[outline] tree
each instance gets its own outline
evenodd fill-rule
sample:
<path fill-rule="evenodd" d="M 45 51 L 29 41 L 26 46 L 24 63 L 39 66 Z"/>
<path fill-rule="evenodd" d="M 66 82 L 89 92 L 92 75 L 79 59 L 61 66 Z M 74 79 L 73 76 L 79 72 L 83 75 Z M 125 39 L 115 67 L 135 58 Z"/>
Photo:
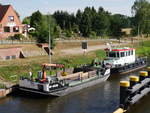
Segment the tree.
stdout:
<path fill-rule="evenodd" d="M 93 26 L 93 31 L 95 31 L 98 36 L 108 35 L 109 28 L 110 24 L 109 15 L 107 12 L 106 13 L 102 7 L 99 7 L 98 11 L 94 16 L 93 23 L 92 28 Z"/>
<path fill-rule="evenodd" d="M 147 28 L 150 28 L 150 23 L 145 21 L 149 20 L 150 16 L 150 3 L 146 0 L 137 0 L 133 3 L 135 4 L 132 6 L 132 13 L 134 17 L 134 22 L 135 20 L 134 24 L 136 29 L 140 28 L 139 31 L 140 29 L 140 33 L 144 33 L 145 31 L 148 32 L 150 31 L 147 31 Z"/>
<path fill-rule="evenodd" d="M 74 23 L 72 30 L 74 31 L 72 32 L 79 33 L 79 26 L 75 24 Z"/>
<path fill-rule="evenodd" d="M 34 37 L 36 37 L 38 42 L 41 43 L 42 43 L 47 40 L 44 39 L 47 37 L 45 37 L 47 33 L 45 33 L 45 32 L 47 28 L 48 27 L 44 25 L 44 21 L 43 16 L 40 11 L 37 11 L 33 13 L 30 18 L 30 26 L 35 28 L 36 30 L 34 34 L 33 33 Z M 44 35 L 43 33 L 44 31 Z"/>
<path fill-rule="evenodd" d="M 80 26 L 82 17 L 82 13 L 81 10 L 78 10 L 76 14 L 76 24 Z"/>
<path fill-rule="evenodd" d="M 111 26 L 110 24 L 111 34 L 113 36 L 117 36 L 118 37 L 122 35 L 121 29 L 124 28 L 129 28 L 131 26 L 130 23 L 130 18 L 126 16 L 119 14 L 114 14 L 116 15 L 112 15 L 111 18 Z"/>
<path fill-rule="evenodd" d="M 80 29 L 82 34 L 84 35 L 82 36 L 88 37 L 90 35 L 91 29 L 91 23 L 90 16 L 85 12 L 84 11 L 82 18 L 81 23 L 80 27 L 81 25 L 81 29 Z"/>
<path fill-rule="evenodd" d="M 60 26 L 56 25 L 58 26 L 55 26 L 54 31 L 54 38 L 60 38 L 61 34 L 61 30 Z"/>
<path fill-rule="evenodd" d="M 53 45 L 54 47 L 55 44 L 53 39 L 55 38 L 53 37 L 55 33 L 54 32 L 54 28 L 56 27 L 56 23 L 54 18 L 50 15 L 41 15 L 43 14 L 38 11 L 37 11 L 33 13 L 30 18 L 31 18 L 30 21 L 30 25 L 36 29 L 34 36 L 35 37 L 36 37 L 37 42 L 41 43 L 45 43 L 48 42 L 49 36 L 49 32 L 51 36 L 51 45 Z"/>
<path fill-rule="evenodd" d="M 31 16 L 30 25 L 36 29 L 36 31 L 38 31 L 42 28 L 39 27 L 41 27 L 43 23 L 43 19 L 42 15 L 40 11 L 38 11 L 34 12 Z"/>
<path fill-rule="evenodd" d="M 30 24 L 30 17 L 26 17 L 24 18 L 22 23 L 25 24 L 31 25 Z"/>
<path fill-rule="evenodd" d="M 108 35 L 117 36 L 121 36 L 121 28 L 124 28 L 131 27 L 131 21 L 132 23 L 134 19 L 124 15 L 118 14 L 112 15 L 107 11 L 105 11 L 103 7 L 99 7 L 99 9 L 97 10 L 93 7 L 87 7 L 83 10 L 85 11 L 78 10 L 75 16 L 72 12 L 71 14 L 66 11 L 57 11 L 52 15 L 50 25 L 51 25 L 50 29 L 51 33 L 51 35 L 55 37 L 59 37 L 60 35 L 60 30 L 64 36 L 71 37 L 75 34 L 75 35 L 80 33 L 83 35 L 81 36 L 87 37 L 92 36 L 89 34 L 100 36 Z M 45 16 L 41 16 L 39 12 L 36 12 L 36 14 L 32 15 L 36 17 L 35 19 L 32 19 L 36 22 L 30 22 L 31 24 L 32 25 L 37 27 L 38 30 L 38 26 L 44 26 L 41 28 L 45 29 L 45 25 L 46 27 L 48 24 L 47 22 L 46 24 L 46 19 L 49 19 Z M 144 27 L 148 28 L 150 27 L 146 26 Z M 38 19 L 36 19 L 37 18 L 38 16 Z M 42 17 L 43 19 L 40 18 Z M 43 20 L 44 18 L 44 22 Z M 134 25 L 133 23 L 132 25 Z"/>

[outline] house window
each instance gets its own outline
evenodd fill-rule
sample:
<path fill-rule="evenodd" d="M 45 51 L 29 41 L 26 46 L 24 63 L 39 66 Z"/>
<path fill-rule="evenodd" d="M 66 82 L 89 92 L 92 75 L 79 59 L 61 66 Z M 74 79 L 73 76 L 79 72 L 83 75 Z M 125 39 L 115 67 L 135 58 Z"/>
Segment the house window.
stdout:
<path fill-rule="evenodd" d="M 10 27 L 4 27 L 4 32 L 10 32 Z"/>
<path fill-rule="evenodd" d="M 12 55 L 12 59 L 16 59 L 16 56 L 14 55 Z"/>
<path fill-rule="evenodd" d="M 17 27 L 13 27 L 13 32 L 19 32 L 19 27 L 15 26 Z"/>
<path fill-rule="evenodd" d="M 4 59 L 9 60 L 10 58 L 10 56 L 6 56 L 6 58 Z"/>
<path fill-rule="evenodd" d="M 8 16 L 8 21 L 10 22 L 14 21 L 14 16 Z"/>

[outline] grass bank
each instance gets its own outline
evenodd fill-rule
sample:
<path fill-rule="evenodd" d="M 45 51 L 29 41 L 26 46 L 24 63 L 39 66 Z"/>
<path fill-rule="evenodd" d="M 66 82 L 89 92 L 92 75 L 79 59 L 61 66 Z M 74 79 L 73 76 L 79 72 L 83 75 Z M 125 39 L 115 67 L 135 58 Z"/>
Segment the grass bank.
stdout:
<path fill-rule="evenodd" d="M 24 75 L 28 75 L 28 72 L 31 71 L 32 71 L 35 76 L 37 73 L 37 71 L 41 70 L 41 64 L 49 61 L 48 58 L 48 56 L 40 56 L 38 57 L 34 57 L 30 58 L 20 59 L 9 61 L 0 62 L 0 80 L 2 81 L 6 81 L 17 82 L 20 76 Z M 96 51 L 90 52 L 85 55 L 81 54 L 82 55 L 60 56 L 54 56 L 53 55 L 52 60 L 54 63 L 58 63 L 65 64 L 66 67 L 74 67 L 83 64 L 87 64 L 91 63 L 94 58 L 98 58 L 102 59 L 105 58 L 105 52 L 102 50 L 98 50 Z M 136 54 L 140 56 L 149 56 L 150 54 L 150 41 L 145 41 L 139 46 L 135 46 L 136 50 Z"/>
<path fill-rule="evenodd" d="M 32 71 L 34 76 L 35 75 L 37 74 L 37 71 L 41 70 L 41 64 L 49 61 L 48 58 L 48 56 L 38 56 L 40 57 L 35 57 L 23 59 L 20 59 L 9 61 L 0 62 L 1 67 L 0 68 L 0 80 L 2 81 L 13 82 L 17 82 L 18 78 L 23 75 L 23 76 L 28 75 L 28 72 L 31 71 Z M 83 55 L 65 56 L 61 56 L 63 57 L 58 56 L 54 56 L 53 55 L 52 60 L 54 63 L 58 63 L 65 64 L 66 67 L 73 67 L 78 66 L 83 64 L 87 64 L 91 63 L 94 58 L 98 58 L 103 59 L 105 56 L 105 52 L 102 50 L 99 50 L 91 52 L 84 54 L 86 55 L 81 54 Z M 6 64 L 7 62 L 7 66 Z"/>
<path fill-rule="evenodd" d="M 150 56 L 150 41 L 145 41 L 143 42 L 138 43 L 141 44 L 135 48 L 138 49 L 136 50 L 136 54 L 140 56 Z"/>

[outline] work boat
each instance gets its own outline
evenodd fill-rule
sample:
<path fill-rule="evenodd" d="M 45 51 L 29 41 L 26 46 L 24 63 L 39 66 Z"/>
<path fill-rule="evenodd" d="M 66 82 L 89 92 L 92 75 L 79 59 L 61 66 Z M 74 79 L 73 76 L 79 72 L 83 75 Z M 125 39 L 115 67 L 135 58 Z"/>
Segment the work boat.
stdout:
<path fill-rule="evenodd" d="M 110 68 L 105 66 L 101 67 L 100 62 L 94 62 L 92 66 L 90 65 L 82 66 L 77 68 L 71 69 L 68 70 L 64 68 L 64 65 L 60 64 L 43 64 L 42 67 L 42 71 L 39 71 L 38 74 L 37 78 L 34 79 L 30 71 L 30 77 L 21 77 L 19 81 L 19 89 L 25 91 L 40 94 L 44 95 L 59 96 L 63 96 L 76 91 L 92 86 L 107 80 L 110 75 Z M 54 68 L 63 68 L 63 70 L 61 71 L 57 71 L 55 75 L 47 75 L 45 70 L 49 68 L 51 69 Z"/>
<path fill-rule="evenodd" d="M 117 73 L 122 74 L 129 72 L 134 71 L 141 68 L 145 67 L 147 64 L 147 57 L 136 57 L 135 54 L 135 50 L 134 48 L 124 47 L 122 48 L 107 48 L 105 49 L 107 58 L 104 60 L 104 64 L 106 65 L 110 65 L 111 67 L 111 74 Z"/>

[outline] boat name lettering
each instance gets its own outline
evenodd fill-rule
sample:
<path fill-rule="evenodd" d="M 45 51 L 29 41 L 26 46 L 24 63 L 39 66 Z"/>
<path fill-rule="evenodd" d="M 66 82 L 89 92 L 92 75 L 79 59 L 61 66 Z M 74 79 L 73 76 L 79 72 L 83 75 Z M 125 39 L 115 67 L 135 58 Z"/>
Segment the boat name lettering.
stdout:
<path fill-rule="evenodd" d="M 50 85 L 49 88 L 53 88 L 58 87 L 58 84 L 53 84 L 55 85 Z"/>

